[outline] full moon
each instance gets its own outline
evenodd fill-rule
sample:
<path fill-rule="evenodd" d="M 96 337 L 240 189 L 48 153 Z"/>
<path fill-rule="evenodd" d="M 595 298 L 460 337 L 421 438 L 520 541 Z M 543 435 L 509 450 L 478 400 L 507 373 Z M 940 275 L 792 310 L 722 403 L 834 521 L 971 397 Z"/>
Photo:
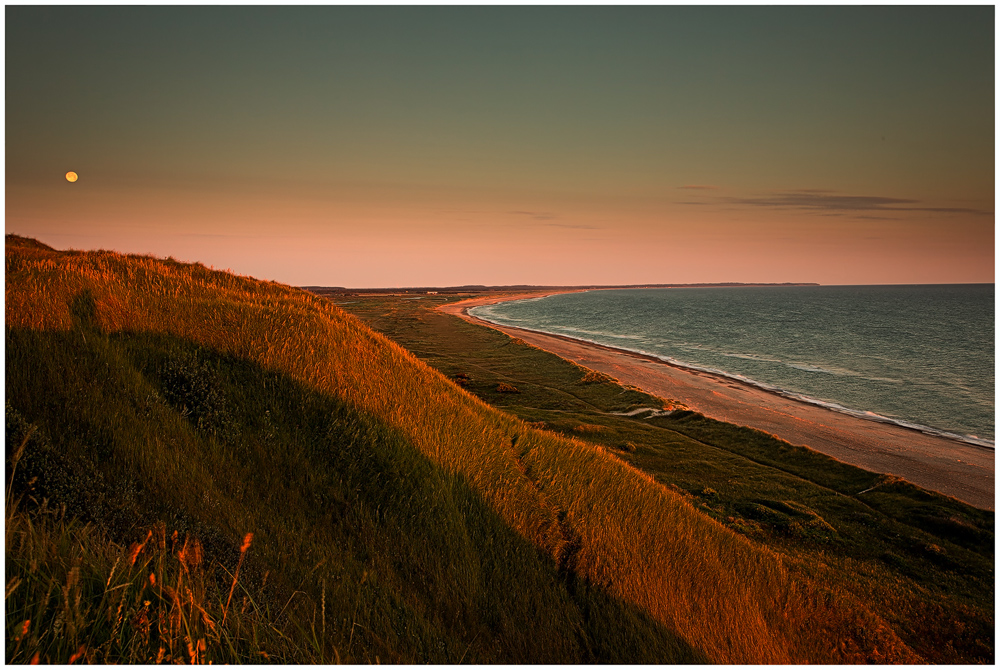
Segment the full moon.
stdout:
<path fill-rule="evenodd" d="M 65 177 L 67 181 L 72 182 L 73 182 L 77 181 L 78 177 L 77 173 L 76 173 L 72 171 L 66 173 Z"/>

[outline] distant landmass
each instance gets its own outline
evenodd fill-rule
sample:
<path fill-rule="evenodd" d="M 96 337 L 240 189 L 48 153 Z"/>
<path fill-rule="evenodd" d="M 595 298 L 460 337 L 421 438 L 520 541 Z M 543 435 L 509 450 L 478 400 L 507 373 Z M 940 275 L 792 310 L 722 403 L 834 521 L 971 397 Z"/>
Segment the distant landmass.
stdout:
<path fill-rule="evenodd" d="M 656 284 L 597 285 L 503 285 L 499 286 L 471 285 L 444 287 L 349 288 L 341 287 L 305 286 L 301 288 L 320 295 L 327 294 L 368 294 L 389 293 L 442 294 L 529 291 L 553 291 L 576 290 L 619 289 L 677 288 L 726 287 L 797 286 L 818 286 L 818 283 L 809 282 L 760 283 L 720 282 L 722 283 Z"/>

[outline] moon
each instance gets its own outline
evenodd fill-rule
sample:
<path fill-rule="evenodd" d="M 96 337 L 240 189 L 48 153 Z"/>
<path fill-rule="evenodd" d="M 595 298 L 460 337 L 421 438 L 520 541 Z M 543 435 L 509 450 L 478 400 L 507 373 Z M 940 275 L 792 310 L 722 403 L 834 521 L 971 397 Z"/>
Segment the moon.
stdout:
<path fill-rule="evenodd" d="M 65 177 L 68 182 L 76 182 L 78 178 L 78 176 L 76 172 L 71 171 L 66 173 Z"/>

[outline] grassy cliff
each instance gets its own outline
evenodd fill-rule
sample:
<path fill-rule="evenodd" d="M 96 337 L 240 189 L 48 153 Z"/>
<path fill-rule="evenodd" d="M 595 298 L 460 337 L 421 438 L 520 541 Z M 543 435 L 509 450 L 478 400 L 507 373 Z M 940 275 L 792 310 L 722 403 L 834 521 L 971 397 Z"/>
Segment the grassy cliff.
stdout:
<path fill-rule="evenodd" d="M 25 238 L 6 237 L 7 662 L 148 662 L 170 660 L 228 662 L 714 662 L 718 663 L 913 662 L 922 660 L 881 617 L 859 603 L 786 566 L 785 557 L 710 517 L 680 491 L 663 485 L 601 444 L 538 427 L 479 399 L 355 317 L 306 291 L 167 260 L 102 252 L 60 252 Z"/>

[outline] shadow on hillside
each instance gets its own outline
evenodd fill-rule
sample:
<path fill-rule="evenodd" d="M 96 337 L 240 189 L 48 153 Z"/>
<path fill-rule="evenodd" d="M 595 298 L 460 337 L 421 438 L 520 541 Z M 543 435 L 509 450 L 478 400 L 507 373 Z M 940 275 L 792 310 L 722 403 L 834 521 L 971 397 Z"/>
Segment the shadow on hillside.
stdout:
<path fill-rule="evenodd" d="M 85 289 L 76 295 L 70 304 L 70 312 L 74 327 L 80 329 L 94 329 L 96 326 L 97 306 L 91 289 Z"/>
<path fill-rule="evenodd" d="M 96 525 L 110 540 L 127 547 L 160 520 L 172 531 L 196 535 L 204 542 L 207 560 L 234 566 L 243 534 L 253 532 L 256 537 L 245 568 L 246 581 L 276 604 L 276 625 L 305 632 L 321 611 L 326 641 L 344 662 L 445 663 L 707 663 L 707 657 L 643 612 L 583 580 L 559 572 L 553 560 L 512 530 L 461 475 L 444 471 L 426 458 L 397 430 L 335 397 L 317 392 L 284 375 L 175 337 L 137 333 L 101 334 L 92 329 L 93 299 L 81 294 L 73 305 L 76 327 L 69 332 L 6 331 L 6 424 L 8 472 L 12 450 L 26 444 L 12 487 L 25 509 L 65 507 L 67 514 Z"/>

